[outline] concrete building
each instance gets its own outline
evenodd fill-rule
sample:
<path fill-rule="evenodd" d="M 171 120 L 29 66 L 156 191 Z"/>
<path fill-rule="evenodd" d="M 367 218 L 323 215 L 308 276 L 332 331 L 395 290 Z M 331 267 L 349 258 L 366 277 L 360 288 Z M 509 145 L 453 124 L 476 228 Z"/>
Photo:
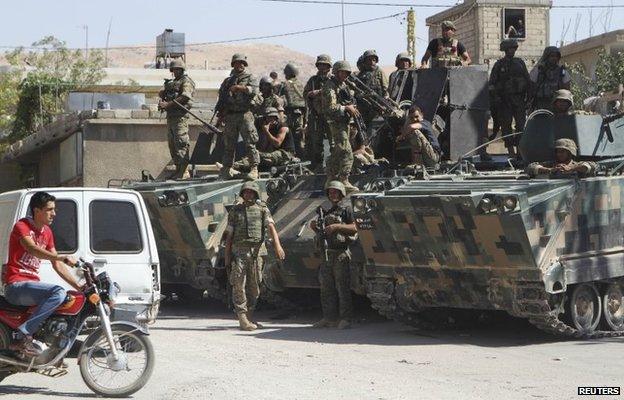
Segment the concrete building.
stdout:
<path fill-rule="evenodd" d="M 620 29 L 595 36 L 566 45 L 561 48 L 562 58 L 567 65 L 578 63 L 582 64 L 588 76 L 594 78 L 598 59 L 598 55 L 602 50 L 609 54 L 614 55 L 624 51 L 624 29 Z"/>
<path fill-rule="evenodd" d="M 457 27 L 456 38 L 466 46 L 474 64 L 491 64 L 503 55 L 498 48 L 502 39 L 512 37 L 519 41 L 519 47 L 517 55 L 525 59 L 529 67 L 539 59 L 544 49 L 549 44 L 549 15 L 552 4 L 551 0 L 466 0 L 465 2 L 427 18 L 426 23 L 429 27 L 429 36 L 430 40 L 441 36 L 440 22 L 447 20 L 453 21 Z"/>

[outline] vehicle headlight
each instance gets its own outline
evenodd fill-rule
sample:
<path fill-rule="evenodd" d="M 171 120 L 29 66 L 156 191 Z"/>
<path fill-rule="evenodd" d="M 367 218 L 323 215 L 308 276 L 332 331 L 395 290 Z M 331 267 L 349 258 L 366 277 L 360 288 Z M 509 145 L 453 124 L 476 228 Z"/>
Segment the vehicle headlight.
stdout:
<path fill-rule="evenodd" d="M 367 205 L 369 209 L 375 209 L 377 206 L 377 201 L 374 199 L 370 199 L 367 201 Z"/>
<path fill-rule="evenodd" d="M 364 211 L 366 206 L 366 202 L 364 199 L 360 198 L 356 198 L 353 202 L 354 207 L 354 211 L 357 212 Z"/>
<path fill-rule="evenodd" d="M 485 197 L 479 202 L 478 207 L 483 213 L 488 213 L 492 212 L 496 210 L 496 204 L 491 200 L 493 199 Z"/>
<path fill-rule="evenodd" d="M 502 204 L 506 211 L 512 211 L 516 209 L 518 203 L 518 199 L 514 196 L 507 196 L 503 198 Z"/>

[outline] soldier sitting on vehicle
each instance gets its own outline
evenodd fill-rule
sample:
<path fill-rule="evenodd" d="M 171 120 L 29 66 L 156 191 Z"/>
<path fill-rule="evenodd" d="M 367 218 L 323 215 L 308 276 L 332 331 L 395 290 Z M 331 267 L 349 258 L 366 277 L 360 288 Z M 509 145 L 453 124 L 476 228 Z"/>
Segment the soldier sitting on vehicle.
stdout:
<path fill-rule="evenodd" d="M 285 122 L 284 109 L 284 100 L 274 93 L 274 88 L 269 77 L 264 76 L 260 79 L 259 86 L 259 92 L 254 99 L 254 106 L 253 111 L 257 124 L 256 128 L 260 129 L 259 123 L 263 119 L 267 108 L 271 107 L 278 110 L 280 122 Z"/>
<path fill-rule="evenodd" d="M 423 165 L 428 168 L 434 168 L 440 160 L 442 150 L 433 129 L 432 124 L 428 121 L 424 120 L 424 116 L 420 107 L 413 105 L 410 109 L 399 135 L 396 139 L 396 142 L 409 141 L 412 153 L 411 162 L 417 165 Z"/>
<path fill-rule="evenodd" d="M 284 124 L 280 122 L 278 110 L 272 107 L 266 109 L 259 125 L 259 141 L 257 147 L 260 153 L 260 162 L 259 167 L 264 170 L 274 166 L 279 166 L 284 165 L 294 160 L 298 160 L 294 156 L 295 149 L 293 139 L 289 128 Z M 247 159 L 243 159 L 234 163 L 233 168 L 237 171 L 247 171 L 251 168 Z"/>
<path fill-rule="evenodd" d="M 573 97 L 572 93 L 568 90 L 564 89 L 561 89 L 556 91 L 553 98 L 552 107 L 552 112 L 556 115 L 570 115 L 574 114 Z"/>
<path fill-rule="evenodd" d="M 575 173 L 580 177 L 586 177 L 595 175 L 597 165 L 593 162 L 576 161 L 573 159 L 577 154 L 577 147 L 575 141 L 565 138 L 556 140 L 554 144 L 555 153 L 554 154 L 554 160 L 541 163 L 535 162 L 528 165 L 525 172 L 530 176 L 535 177 L 541 175 L 551 175 L 549 176 L 565 175 Z"/>
<path fill-rule="evenodd" d="M 357 124 L 351 122 L 349 133 L 349 140 L 353 155 L 353 170 L 361 170 L 365 167 L 371 165 L 378 165 L 381 163 L 389 163 L 385 158 L 376 159 L 373 149 L 368 145 L 366 144 L 363 132 L 357 129 Z"/>

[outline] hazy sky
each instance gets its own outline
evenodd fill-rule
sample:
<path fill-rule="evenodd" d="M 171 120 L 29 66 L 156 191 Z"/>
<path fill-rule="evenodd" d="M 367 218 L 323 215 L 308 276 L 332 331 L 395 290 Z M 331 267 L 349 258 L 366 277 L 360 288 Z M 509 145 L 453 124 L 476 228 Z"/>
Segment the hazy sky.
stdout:
<path fill-rule="evenodd" d="M 92 1 L 62 0 L 48 1 L 23 0 L 4 4 L 3 22 L 0 26 L 0 46 L 28 45 L 46 35 L 53 35 L 67 42 L 70 47 L 84 47 L 85 39 L 84 25 L 88 25 L 90 47 L 101 47 L 105 45 L 108 26 L 112 17 L 111 46 L 142 44 L 154 44 L 156 35 L 169 28 L 186 33 L 186 43 L 215 41 L 296 31 L 340 24 L 340 5 L 274 3 L 255 0 L 205 0 L 163 1 L 110 0 Z M 381 55 L 381 64 L 392 64 L 395 55 L 405 49 L 406 41 L 404 16 L 346 28 L 347 58 L 353 61 L 364 49 L 373 48 Z M 341 29 L 334 29 L 295 36 L 260 40 L 265 42 L 283 45 L 314 56 L 320 53 L 330 53 L 334 59 L 342 58 Z M 555 9 L 551 9 L 551 43 L 561 40 L 564 23 L 572 22 L 566 37 L 567 42 L 574 41 L 575 17 L 580 16 L 576 39 L 589 37 L 590 13 L 588 9 Z M 346 5 L 345 20 L 349 22 L 389 15 L 407 10 L 407 7 L 364 6 Z M 445 8 L 415 8 L 417 17 L 417 34 L 421 39 L 417 41 L 417 51 L 420 57 L 426 46 L 427 30 L 425 18 Z M 623 4 L 623 1 L 599 0 L 592 2 L 579 0 L 553 1 L 554 6 L 597 4 Z M 605 10 L 595 8 L 592 12 L 594 23 L 593 34 L 604 33 Z M 624 8 L 614 8 L 608 30 L 623 28 Z M 427 0 L 426 4 L 452 4 L 452 0 Z M 393 0 L 398 3 L 410 3 L 410 0 Z"/>

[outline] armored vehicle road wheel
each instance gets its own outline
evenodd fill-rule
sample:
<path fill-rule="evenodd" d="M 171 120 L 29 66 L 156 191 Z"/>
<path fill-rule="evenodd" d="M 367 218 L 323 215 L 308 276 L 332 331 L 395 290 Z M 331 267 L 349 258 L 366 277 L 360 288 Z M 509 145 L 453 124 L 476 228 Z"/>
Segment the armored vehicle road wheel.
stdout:
<path fill-rule="evenodd" d="M 602 312 L 602 303 L 601 298 L 594 284 L 590 283 L 584 283 L 576 286 L 571 289 L 570 295 L 566 311 L 570 324 L 583 334 L 590 334 L 596 330 L 600 321 Z"/>
<path fill-rule="evenodd" d="M 611 283 L 606 288 L 602 299 L 603 305 L 603 320 L 605 324 L 605 328 L 614 331 L 624 331 L 624 292 L 620 283 Z"/>

